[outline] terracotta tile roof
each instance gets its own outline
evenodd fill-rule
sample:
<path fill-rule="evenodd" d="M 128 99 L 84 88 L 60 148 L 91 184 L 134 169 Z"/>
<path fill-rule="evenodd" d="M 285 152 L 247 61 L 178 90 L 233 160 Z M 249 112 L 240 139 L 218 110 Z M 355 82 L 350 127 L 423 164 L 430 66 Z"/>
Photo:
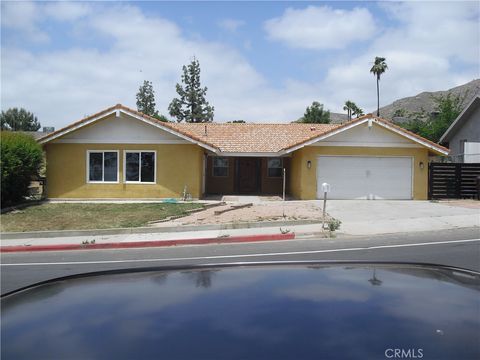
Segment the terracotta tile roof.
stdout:
<path fill-rule="evenodd" d="M 204 141 L 212 144 L 222 152 L 230 152 L 234 153 L 243 152 L 249 152 L 254 153 L 263 152 L 274 153 L 290 147 L 299 142 L 303 142 L 316 137 L 330 130 L 338 127 L 338 125 L 322 124 L 301 124 L 297 123 L 285 124 L 221 123 L 193 124 L 178 123 L 170 125 L 181 133 L 188 134 Z"/>
<path fill-rule="evenodd" d="M 237 153 L 274 153 L 287 150 L 307 143 L 318 137 L 350 126 L 367 118 L 371 118 L 377 121 L 411 136 L 440 150 L 448 152 L 448 149 L 400 127 L 384 119 L 378 118 L 368 114 L 340 125 L 336 124 L 311 124 L 289 123 L 285 124 L 233 123 L 172 123 L 162 122 L 154 118 L 122 105 L 118 104 L 80 120 L 38 139 L 42 143 L 47 142 L 59 135 L 79 127 L 91 121 L 115 110 L 123 110 L 157 124 L 165 128 L 222 152 Z"/>

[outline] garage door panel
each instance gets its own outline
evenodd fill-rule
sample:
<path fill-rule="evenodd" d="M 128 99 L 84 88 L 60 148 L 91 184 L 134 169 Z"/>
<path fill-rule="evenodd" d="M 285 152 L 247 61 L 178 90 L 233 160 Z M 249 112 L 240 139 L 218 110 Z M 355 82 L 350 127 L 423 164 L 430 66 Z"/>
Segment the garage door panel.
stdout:
<path fill-rule="evenodd" d="M 319 156 L 317 162 L 317 198 L 323 198 L 320 187 L 323 182 L 328 182 L 331 186 L 331 192 L 328 198 L 337 199 L 412 199 L 412 159 L 409 157 L 366 157 L 344 156 Z"/>

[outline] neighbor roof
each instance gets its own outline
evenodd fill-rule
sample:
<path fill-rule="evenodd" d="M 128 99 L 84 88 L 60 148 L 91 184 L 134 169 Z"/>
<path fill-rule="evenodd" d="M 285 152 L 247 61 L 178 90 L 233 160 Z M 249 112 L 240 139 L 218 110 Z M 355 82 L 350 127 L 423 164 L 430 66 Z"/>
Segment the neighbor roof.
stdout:
<path fill-rule="evenodd" d="M 342 124 L 308 124 L 298 123 L 276 124 L 242 123 L 174 123 L 164 122 L 119 104 L 116 105 L 62 128 L 39 139 L 40 143 L 44 144 L 75 130 L 99 120 L 118 111 L 132 116 L 201 146 L 215 153 L 285 154 L 358 125 L 367 121 L 372 121 L 411 140 L 427 147 L 440 154 L 448 154 L 448 149 L 421 137 L 388 121 L 369 114 Z"/>
<path fill-rule="evenodd" d="M 442 136 L 439 141 L 441 143 L 449 141 L 463 124 L 477 108 L 480 104 L 480 96 L 475 96 L 471 101 L 466 107 L 453 122 L 450 126 Z"/>

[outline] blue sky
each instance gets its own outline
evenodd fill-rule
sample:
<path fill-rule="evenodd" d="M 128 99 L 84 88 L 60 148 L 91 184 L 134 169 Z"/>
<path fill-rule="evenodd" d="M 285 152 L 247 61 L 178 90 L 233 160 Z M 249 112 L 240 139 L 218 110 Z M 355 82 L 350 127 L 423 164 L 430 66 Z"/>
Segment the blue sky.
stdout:
<path fill-rule="evenodd" d="M 479 2 L 156 2 L 143 2 L 2 2 L 1 29 L 2 110 L 15 106 L 24 107 L 38 115 L 41 124 L 59 127 L 119 102 L 135 108 L 135 94 L 143 79 L 152 80 L 156 93 L 157 109 L 167 115 L 168 104 L 175 95 L 174 87 L 180 78 L 182 66 L 196 56 L 202 66 L 202 84 L 209 87 L 207 98 L 215 108 L 215 121 L 238 119 L 257 122 L 285 122 L 297 119 L 312 101 L 319 101 L 332 111 L 341 113 L 343 104 L 348 98 L 367 111 L 373 111 L 376 103 L 376 83 L 369 70 L 375 56 L 386 56 L 389 69 L 381 79 L 381 103 L 387 104 L 399 98 L 421 92 L 447 89 L 479 77 Z"/>

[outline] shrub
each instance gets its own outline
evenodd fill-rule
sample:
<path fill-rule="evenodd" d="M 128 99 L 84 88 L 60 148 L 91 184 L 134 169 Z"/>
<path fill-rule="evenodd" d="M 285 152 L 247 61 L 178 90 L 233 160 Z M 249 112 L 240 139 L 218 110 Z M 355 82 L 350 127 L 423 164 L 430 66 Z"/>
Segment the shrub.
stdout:
<path fill-rule="evenodd" d="M 0 132 L 1 149 L 0 154 L 1 184 L 1 207 L 13 205 L 22 201 L 27 194 L 28 196 L 28 190 L 32 177 L 38 174 L 42 164 L 42 150 L 40 146 L 31 136 L 21 133 L 6 131 Z"/>
<path fill-rule="evenodd" d="M 340 220 L 332 218 L 332 220 L 328 223 L 329 231 L 332 232 L 338 230 L 340 228 L 341 222 Z"/>

